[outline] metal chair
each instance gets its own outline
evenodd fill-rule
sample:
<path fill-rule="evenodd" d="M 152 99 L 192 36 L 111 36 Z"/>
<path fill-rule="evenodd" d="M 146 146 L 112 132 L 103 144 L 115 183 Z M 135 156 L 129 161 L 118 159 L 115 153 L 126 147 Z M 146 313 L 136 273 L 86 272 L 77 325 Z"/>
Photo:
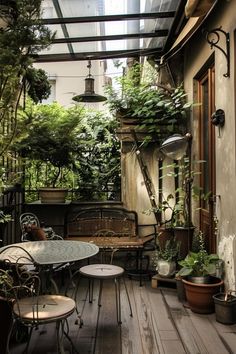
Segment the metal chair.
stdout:
<path fill-rule="evenodd" d="M 24 353 L 28 353 L 32 332 L 34 328 L 38 328 L 38 326 L 50 323 L 56 323 L 57 347 L 57 353 L 64 354 L 64 338 L 66 337 L 70 343 L 75 353 L 78 353 L 69 335 L 69 329 L 67 319 L 75 310 L 75 301 L 71 298 L 59 295 L 54 295 L 40 294 L 41 288 L 41 280 L 39 276 L 36 272 L 29 272 L 26 268 L 22 266 L 22 259 L 18 259 L 14 264 L 7 260 L 6 260 L 4 269 L 0 269 L 1 287 L 1 292 L 12 304 L 12 310 L 13 318 L 16 323 L 21 323 L 29 328 L 29 335 Z M 11 331 L 8 338 L 8 343 L 10 337 Z M 9 344 L 7 352 L 9 354 Z M 33 261 L 30 257 L 29 262 Z M 26 256 L 25 256 L 24 261 L 25 263 Z M 11 330 L 12 332 L 13 324 Z"/>
<path fill-rule="evenodd" d="M 89 302 L 92 303 L 93 295 L 93 290 L 94 280 L 98 280 L 100 284 L 99 289 L 99 294 L 98 303 L 99 309 L 101 306 L 101 300 L 102 296 L 103 282 L 108 279 L 112 279 L 114 281 L 115 287 L 116 311 L 117 315 L 117 323 L 122 324 L 121 317 L 120 289 L 120 280 L 122 278 L 129 305 L 130 311 L 130 316 L 133 317 L 132 309 L 127 287 L 125 282 L 124 275 L 125 270 L 121 267 L 112 264 L 114 255 L 117 249 L 111 246 L 113 242 L 109 242 L 110 246 L 107 247 L 100 252 L 101 258 L 101 264 L 90 264 L 82 267 L 74 273 L 70 280 L 73 284 L 73 280 L 76 275 L 79 274 L 79 278 L 76 286 L 74 286 L 74 299 L 76 300 L 79 285 L 80 277 L 82 276 L 86 277 L 89 281 Z M 115 232 L 111 230 L 107 229 L 102 229 L 97 231 L 94 235 L 100 239 L 100 241 L 104 239 L 104 241 L 109 239 L 111 241 L 115 234 Z M 82 326 L 83 322 L 76 307 L 77 316 L 80 321 L 80 326 Z M 107 259 L 108 251 L 110 256 L 110 263 L 104 263 Z"/>
<path fill-rule="evenodd" d="M 37 232 L 37 240 L 41 240 L 45 239 L 50 240 L 62 239 L 64 238 L 60 236 L 55 233 L 52 227 L 41 227 L 41 224 L 38 218 L 35 214 L 27 212 L 20 215 L 20 220 L 19 218 L 22 235 L 21 238 L 21 242 L 27 241 L 31 241 L 36 240 L 33 235 Z"/>

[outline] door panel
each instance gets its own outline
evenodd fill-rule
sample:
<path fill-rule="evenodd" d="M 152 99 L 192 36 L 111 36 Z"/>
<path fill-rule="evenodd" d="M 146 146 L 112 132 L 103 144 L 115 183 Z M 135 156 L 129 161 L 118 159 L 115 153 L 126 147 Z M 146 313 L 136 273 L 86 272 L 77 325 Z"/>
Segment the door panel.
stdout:
<path fill-rule="evenodd" d="M 201 103 L 201 107 L 199 117 L 199 156 L 200 160 L 204 160 L 205 162 L 201 164 L 200 186 L 204 195 L 205 195 L 211 192 L 211 196 L 209 200 L 200 199 L 200 228 L 203 232 L 206 238 L 206 246 L 209 252 L 215 252 L 216 248 L 216 243 L 214 231 L 214 219 L 213 221 L 214 209 L 213 197 L 215 194 L 215 129 L 211 122 L 211 116 L 215 109 L 215 83 L 214 76 L 215 78 L 214 66 L 211 66 L 198 81 L 198 90 L 199 102 Z"/>

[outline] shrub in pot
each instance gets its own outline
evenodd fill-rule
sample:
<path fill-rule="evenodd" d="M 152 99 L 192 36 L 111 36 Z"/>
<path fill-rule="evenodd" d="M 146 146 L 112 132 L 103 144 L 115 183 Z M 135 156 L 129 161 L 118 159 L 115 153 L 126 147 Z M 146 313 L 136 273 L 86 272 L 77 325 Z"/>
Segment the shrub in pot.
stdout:
<path fill-rule="evenodd" d="M 180 242 L 176 240 L 176 237 L 172 237 L 166 241 L 165 244 L 159 244 L 158 242 L 158 248 L 154 256 L 154 264 L 156 265 L 156 269 L 159 275 L 163 277 L 171 277 L 175 274 L 176 270 L 176 263 L 178 259 L 179 255 L 180 247 Z"/>
<path fill-rule="evenodd" d="M 221 287 L 223 286 L 223 280 L 220 279 L 214 276 L 216 272 L 216 266 L 219 260 L 218 255 L 214 254 L 208 254 L 205 248 L 203 236 L 201 232 L 199 232 L 199 252 L 191 252 L 187 255 L 185 259 L 179 262 L 179 264 L 182 268 L 179 270 L 178 275 L 185 278 L 181 281 L 183 281 L 185 289 L 186 295 L 187 300 L 190 307 L 193 312 L 202 313 L 210 313 L 214 312 L 214 306 L 213 295 L 219 292 Z"/>

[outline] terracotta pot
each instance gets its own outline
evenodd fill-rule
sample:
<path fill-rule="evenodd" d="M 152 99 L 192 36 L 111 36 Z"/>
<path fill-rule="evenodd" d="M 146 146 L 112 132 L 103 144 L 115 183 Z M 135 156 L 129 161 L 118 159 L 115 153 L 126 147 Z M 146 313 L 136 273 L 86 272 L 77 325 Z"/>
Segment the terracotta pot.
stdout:
<path fill-rule="evenodd" d="M 223 280 L 219 279 L 220 278 L 211 277 L 211 283 L 207 284 L 203 284 L 195 283 L 189 281 L 185 279 L 182 280 L 184 284 L 186 295 L 187 300 L 191 310 L 194 312 L 199 313 L 206 314 L 213 313 L 215 309 L 214 307 L 214 303 L 213 296 L 214 295 L 220 291 L 220 288 L 223 284 Z"/>

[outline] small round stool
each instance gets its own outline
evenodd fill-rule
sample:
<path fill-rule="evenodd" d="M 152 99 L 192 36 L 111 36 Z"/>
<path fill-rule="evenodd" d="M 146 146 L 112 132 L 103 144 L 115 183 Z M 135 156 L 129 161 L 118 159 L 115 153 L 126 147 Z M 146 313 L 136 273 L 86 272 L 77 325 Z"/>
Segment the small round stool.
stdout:
<path fill-rule="evenodd" d="M 130 315 L 132 318 L 132 311 L 131 304 L 126 285 L 123 275 L 125 270 L 121 267 L 110 264 L 92 264 L 84 266 L 79 269 L 79 273 L 89 279 L 89 302 L 92 303 L 93 297 L 93 283 L 94 279 L 98 279 L 100 283 L 99 291 L 98 304 L 99 308 L 101 305 L 101 300 L 103 285 L 103 281 L 107 279 L 113 279 L 115 284 L 116 306 L 117 320 L 118 324 L 121 324 L 121 314 L 120 291 L 120 280 L 122 277 L 130 309 Z"/>

